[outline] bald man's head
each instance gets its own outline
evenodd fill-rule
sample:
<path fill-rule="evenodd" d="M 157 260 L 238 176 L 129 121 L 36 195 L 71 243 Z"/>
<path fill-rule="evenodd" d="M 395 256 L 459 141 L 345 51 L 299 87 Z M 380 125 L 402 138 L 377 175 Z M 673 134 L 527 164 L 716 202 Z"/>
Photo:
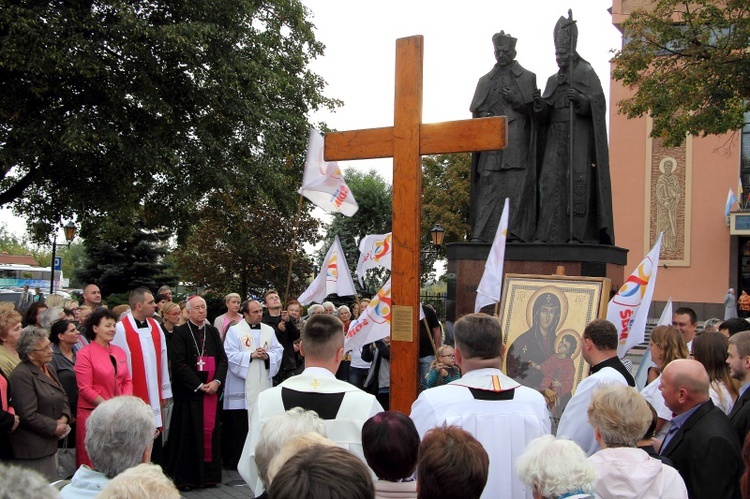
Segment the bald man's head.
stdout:
<path fill-rule="evenodd" d="M 676 414 L 681 414 L 704 402 L 709 399 L 709 391 L 710 379 L 703 365 L 698 361 L 687 359 L 679 359 L 671 362 L 667 365 L 662 374 L 659 388 L 667 406 Z"/>

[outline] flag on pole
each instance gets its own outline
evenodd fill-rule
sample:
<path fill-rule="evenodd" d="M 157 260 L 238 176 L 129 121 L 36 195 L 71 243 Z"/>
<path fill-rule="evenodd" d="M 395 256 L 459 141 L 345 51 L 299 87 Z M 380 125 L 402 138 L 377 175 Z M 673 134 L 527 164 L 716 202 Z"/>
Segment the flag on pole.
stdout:
<path fill-rule="evenodd" d="M 391 303 L 391 280 L 389 278 L 385 285 L 379 290 L 377 294 L 370 302 L 367 308 L 361 312 L 357 320 L 352 321 L 346 335 L 344 349 L 345 352 L 360 348 L 365 345 L 386 337 L 390 335 L 391 317 L 392 308 Z"/>
<path fill-rule="evenodd" d="M 343 175 L 337 162 L 325 162 L 324 157 L 324 137 L 314 129 L 310 133 L 302 186 L 297 192 L 327 212 L 339 213 L 351 217 L 358 211 L 358 205 L 353 195 L 343 179 Z"/>
<path fill-rule="evenodd" d="M 390 270 L 391 266 L 392 244 L 392 233 L 378 234 L 368 235 L 360 241 L 359 246 L 360 255 L 356 270 L 359 282 L 364 288 L 363 278 L 367 270 L 372 268 L 383 267 Z"/>
<path fill-rule="evenodd" d="M 608 304 L 607 319 L 615 325 L 618 331 L 618 357 L 623 358 L 629 349 L 644 341 L 646 324 L 656 282 L 661 244 L 663 233 L 660 233 L 655 245 L 630 276 Z"/>
<path fill-rule="evenodd" d="M 725 207 L 725 216 L 729 216 L 730 214 L 732 205 L 738 201 L 737 197 L 734 193 L 730 188 L 728 192 L 728 194 Z"/>
<path fill-rule="evenodd" d="M 637 371 L 635 377 L 636 384 L 639 390 L 641 390 L 647 385 L 648 369 L 655 365 L 652 360 L 651 350 L 647 348 L 642 357 Z M 670 297 L 656 326 L 671 325 L 673 313 L 672 298 Z"/>
<path fill-rule="evenodd" d="M 306 290 L 298 297 L 298 301 L 304 305 L 314 302 L 321 302 L 330 294 L 336 294 L 340 296 L 351 296 L 356 294 L 353 281 L 338 236 L 336 236 L 334 241 L 327 253 L 320 273 Z"/>
<path fill-rule="evenodd" d="M 503 210 L 497 231 L 485 265 L 485 269 L 477 290 L 474 313 L 478 313 L 484 307 L 488 305 L 494 304 L 500 301 L 503 281 L 503 270 L 508 227 L 509 217 L 509 199 L 506 197 Z"/>

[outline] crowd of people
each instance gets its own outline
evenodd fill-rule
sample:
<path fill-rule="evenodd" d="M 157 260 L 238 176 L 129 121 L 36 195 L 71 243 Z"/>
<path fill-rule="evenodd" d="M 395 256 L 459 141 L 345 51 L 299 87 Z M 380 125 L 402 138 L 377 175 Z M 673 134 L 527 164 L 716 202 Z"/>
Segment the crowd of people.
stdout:
<path fill-rule="evenodd" d="M 236 292 L 225 296 L 226 312 L 209 321 L 205 298 L 195 295 L 178 304 L 165 286 L 155 294 L 145 287 L 131 290 L 128 306 L 106 308 L 95 284 L 84 288 L 83 304 L 51 294 L 43 301 L 27 301 L 24 315 L 15 303 L 0 303 L 0 475 L 18 478 L 30 492 L 36 479 L 53 484 L 49 497 L 125 497 L 179 497 L 179 491 L 219 485 L 223 468 L 237 469 L 256 497 L 550 498 L 567 497 L 750 497 L 750 482 L 743 457 L 750 460 L 750 402 L 750 323 L 735 317 L 700 329 L 693 309 L 677 308 L 670 326 L 657 326 L 650 334 L 651 365 L 646 386 L 639 391 L 630 369 L 617 357 L 617 330 L 610 322 L 598 318 L 585 326 L 579 349 L 591 372 L 577 385 L 560 418 L 556 436 L 552 436 L 551 407 L 542 388 L 523 385 L 502 371 L 506 347 L 498 319 L 486 314 L 468 314 L 444 331 L 434 311 L 427 306 L 419 335 L 419 394 L 408 415 L 390 411 L 390 337 L 383 338 L 354 351 L 344 351 L 345 332 L 369 301 L 337 306 L 330 302 L 304 307 L 294 299 L 283 305 L 277 292 L 269 289 L 261 300 L 244 300 Z M 62 465 L 73 455 L 75 465 Z"/>

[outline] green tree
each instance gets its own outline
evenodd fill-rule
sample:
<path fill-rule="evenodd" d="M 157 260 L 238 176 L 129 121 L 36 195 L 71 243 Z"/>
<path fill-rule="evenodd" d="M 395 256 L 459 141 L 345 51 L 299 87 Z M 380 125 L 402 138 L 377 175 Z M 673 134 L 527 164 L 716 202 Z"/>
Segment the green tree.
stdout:
<path fill-rule="evenodd" d="M 170 233 L 164 231 L 150 231 L 139 227 L 130 239 L 114 243 L 98 238 L 89 238 L 84 241 L 87 259 L 84 267 L 75 274 L 80 283 L 97 283 L 104 297 L 113 294 L 122 294 L 140 286 L 145 286 L 155 292 L 161 284 L 175 285 L 178 279 L 167 273 L 168 266 L 161 261 L 168 251 L 167 242 Z"/>
<path fill-rule="evenodd" d="M 369 270 L 364 278 L 365 290 L 361 289 L 356 274 L 356 267 L 359 255 L 358 245 L 362 238 L 370 234 L 383 234 L 391 231 L 392 211 L 392 187 L 374 169 L 367 172 L 351 168 L 344 173 L 344 178 L 359 206 L 357 213 L 351 218 L 336 213 L 327 229 L 323 245 L 317 255 L 317 263 L 321 264 L 336 235 L 338 235 L 357 289 L 365 294 L 371 295 L 377 292 L 385 281 L 386 271 L 382 269 Z"/>
<path fill-rule="evenodd" d="M 272 287 L 284 294 L 293 242 L 295 220 L 279 211 L 269 197 L 260 192 L 235 189 L 228 192 L 216 192 L 210 198 L 211 209 L 203 212 L 201 219 L 186 240 L 173 254 L 179 274 L 187 281 L 201 287 L 206 287 L 222 295 L 235 291 L 243 297 L 262 295 L 264 291 Z M 295 296 L 305 289 L 312 268 L 311 258 L 304 253 L 303 242 L 316 243 L 319 222 L 310 216 L 309 210 L 302 213 L 297 238 L 290 291 L 290 296 Z"/>
<path fill-rule="evenodd" d="M 727 0 L 720 2 L 712 0 L 660 0 L 651 8 L 636 9 L 623 24 L 624 45 L 615 55 L 613 77 L 635 92 L 633 96 L 620 101 L 620 112 L 631 118 L 642 116 L 647 113 L 654 118 L 652 136 L 664 138 L 667 145 L 680 145 L 688 133 L 699 136 L 739 130 L 744 124 L 744 116 L 750 109 L 750 6 L 747 0 Z"/>
<path fill-rule="evenodd" d="M 430 252 L 434 250 L 431 242 L 430 231 L 437 223 L 444 228 L 444 243 L 468 241 L 470 234 L 470 176 L 471 154 L 442 154 L 444 155 L 429 156 L 422 158 L 422 249 Z M 441 254 L 423 253 L 421 270 L 423 283 L 434 276 L 434 263 L 445 256 L 444 247 Z"/>
<path fill-rule="evenodd" d="M 148 228 L 175 227 L 186 230 L 204 207 L 211 191 L 241 181 L 263 185 L 269 195 L 293 203 L 279 191 L 286 182 L 277 179 L 289 154 L 301 163 L 309 125 L 307 115 L 320 107 L 334 108 L 339 102 L 322 96 L 324 81 L 308 69 L 310 61 L 322 54 L 324 46 L 316 40 L 308 11 L 299 0 L 159 0 L 64 2 L 45 0 L 26 2 L 0 0 L 0 141 L 0 206 L 11 203 L 15 213 L 28 219 L 33 240 L 46 241 L 55 223 L 75 216 L 85 231 L 110 240 L 129 240 L 135 220 Z"/>
<path fill-rule="evenodd" d="M 51 245 L 41 245 L 30 242 L 26 237 L 19 237 L 9 232 L 5 225 L 0 225 L 0 252 L 4 252 L 10 255 L 30 255 L 43 267 L 49 267 L 51 263 Z M 82 243 L 78 242 L 74 242 L 69 245 L 63 241 L 62 243 L 58 238 L 57 255 L 62 257 L 62 266 L 63 276 L 70 279 L 70 287 L 77 287 L 80 285 L 75 280 L 76 271 L 82 267 L 84 258 L 84 249 Z"/>

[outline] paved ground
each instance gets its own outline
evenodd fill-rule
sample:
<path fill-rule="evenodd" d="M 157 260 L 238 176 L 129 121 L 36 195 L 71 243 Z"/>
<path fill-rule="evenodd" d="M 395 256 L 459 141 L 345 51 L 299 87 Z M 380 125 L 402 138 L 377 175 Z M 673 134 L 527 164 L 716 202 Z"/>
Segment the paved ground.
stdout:
<path fill-rule="evenodd" d="M 190 499 L 200 498 L 213 499 L 238 498 L 246 499 L 253 496 L 249 488 L 244 482 L 236 470 L 231 471 L 224 469 L 222 475 L 222 484 L 216 487 L 201 489 L 196 489 L 189 492 L 182 492 L 180 496 Z M 232 484 L 239 480 L 240 486 L 227 485 L 227 483 Z"/>

